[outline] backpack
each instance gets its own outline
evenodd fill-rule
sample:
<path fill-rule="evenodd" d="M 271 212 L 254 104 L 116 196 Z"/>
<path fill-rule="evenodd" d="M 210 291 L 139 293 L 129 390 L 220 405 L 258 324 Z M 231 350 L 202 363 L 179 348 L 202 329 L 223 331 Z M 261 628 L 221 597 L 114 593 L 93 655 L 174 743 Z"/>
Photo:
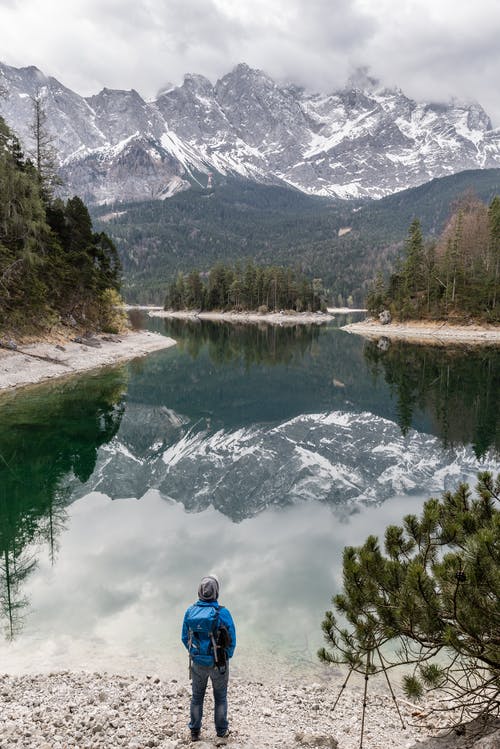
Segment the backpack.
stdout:
<path fill-rule="evenodd" d="M 201 606 L 195 603 L 189 608 L 186 617 L 186 623 L 189 635 L 188 640 L 188 648 L 190 659 L 201 665 L 225 667 L 225 650 L 221 643 L 225 638 L 220 634 L 228 629 L 223 625 L 219 625 L 219 610 L 223 607 L 215 603 L 209 606 Z"/>

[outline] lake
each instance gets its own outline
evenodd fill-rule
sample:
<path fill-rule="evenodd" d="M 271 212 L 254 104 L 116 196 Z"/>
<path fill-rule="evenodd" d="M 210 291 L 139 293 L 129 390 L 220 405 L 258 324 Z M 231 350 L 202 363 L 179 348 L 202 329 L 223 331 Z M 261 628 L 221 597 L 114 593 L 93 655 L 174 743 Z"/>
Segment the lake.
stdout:
<path fill-rule="evenodd" d="M 188 659 L 179 641 L 183 612 L 195 598 L 200 577 L 214 571 L 221 580 L 221 602 L 229 606 L 238 627 L 237 669 L 309 669 L 322 642 L 320 624 L 333 594 L 340 589 L 343 546 L 362 543 L 369 533 L 383 534 L 385 526 L 421 509 L 424 499 L 467 480 L 473 484 L 478 470 L 500 470 L 500 351 L 492 348 L 442 348 L 367 342 L 338 329 L 344 319 L 321 326 L 234 325 L 210 322 L 154 320 L 135 314 L 132 322 L 177 339 L 175 347 L 118 367 L 0 397 L 0 616 L 4 634 L 0 642 L 1 671 L 17 672 L 74 669 L 170 673 L 186 666 Z"/>

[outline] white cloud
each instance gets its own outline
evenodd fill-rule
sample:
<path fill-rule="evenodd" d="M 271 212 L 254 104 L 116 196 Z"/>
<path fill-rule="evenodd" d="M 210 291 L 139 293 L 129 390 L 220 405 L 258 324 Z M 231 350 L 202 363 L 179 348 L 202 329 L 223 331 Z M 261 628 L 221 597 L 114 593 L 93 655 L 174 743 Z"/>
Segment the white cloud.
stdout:
<path fill-rule="evenodd" d="M 243 60 L 280 80 L 294 81 L 315 90 L 331 90 L 344 83 L 351 69 L 364 64 L 385 83 L 400 85 L 409 95 L 425 99 L 476 98 L 500 125 L 500 104 L 496 92 L 500 63 L 500 11 L 497 0 L 476 0 L 475 4 L 461 0 L 380 0 L 375 5 L 369 0 L 238 0 L 133 0 L 71 0 L 47 0 L 42 4 L 35 0 L 0 0 L 0 26 L 3 30 L 2 61 L 17 66 L 34 64 L 84 95 L 94 93 L 103 86 L 138 89 L 144 96 L 151 96 L 167 81 L 180 81 L 185 72 L 200 72 L 215 80 Z"/>

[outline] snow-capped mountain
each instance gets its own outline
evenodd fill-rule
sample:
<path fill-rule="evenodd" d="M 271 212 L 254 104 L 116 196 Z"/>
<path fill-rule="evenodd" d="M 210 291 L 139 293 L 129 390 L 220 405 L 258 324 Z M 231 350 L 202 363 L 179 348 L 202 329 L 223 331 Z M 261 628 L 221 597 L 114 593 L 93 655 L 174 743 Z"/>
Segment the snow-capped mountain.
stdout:
<path fill-rule="evenodd" d="M 379 197 L 465 169 L 500 167 L 500 129 L 493 129 L 486 112 L 477 104 L 450 104 L 418 103 L 406 97 L 400 89 L 383 89 L 365 75 L 352 79 L 343 90 L 329 94 L 314 94 L 294 86 L 280 86 L 264 73 L 241 64 L 214 84 L 201 75 L 186 75 L 181 86 L 164 89 L 154 101 L 146 101 L 136 92 L 105 89 L 95 96 L 83 98 L 33 67 L 17 69 L 0 63 L 0 84 L 8 96 L 0 98 L 0 112 L 21 137 L 26 149 L 30 149 L 31 96 L 40 93 L 48 119 L 48 125 L 61 158 L 66 193 L 77 193 L 90 202 L 143 199 L 169 196 L 198 182 L 206 188 L 209 174 L 239 175 L 253 180 L 288 184 L 310 194 L 343 197 Z"/>

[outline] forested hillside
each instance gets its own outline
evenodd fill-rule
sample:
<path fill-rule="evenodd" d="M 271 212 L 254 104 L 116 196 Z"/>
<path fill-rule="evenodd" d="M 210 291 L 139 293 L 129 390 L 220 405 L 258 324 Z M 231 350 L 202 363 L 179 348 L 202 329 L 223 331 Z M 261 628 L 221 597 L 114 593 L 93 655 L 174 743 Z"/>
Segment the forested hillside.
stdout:
<path fill-rule="evenodd" d="M 40 129 L 34 161 L 25 158 L 18 140 L 0 117 L 0 334 L 18 334 L 41 333 L 61 324 L 73 328 L 80 325 L 90 329 L 113 329 L 116 324 L 114 306 L 119 299 L 121 269 L 117 251 L 109 237 L 103 232 L 94 233 L 87 208 L 77 196 L 64 202 L 52 196 L 56 179 L 53 171 L 50 146 Z"/>
<path fill-rule="evenodd" d="M 420 217 L 424 235 L 437 236 L 452 212 L 452 204 L 468 191 L 489 202 L 500 189 L 500 169 L 470 171 L 435 180 L 421 187 L 401 192 L 378 201 L 336 201 L 308 196 L 287 187 L 261 185 L 243 180 L 229 179 L 214 190 L 191 190 L 164 201 L 150 201 L 92 208 L 95 225 L 110 233 L 117 244 L 124 267 L 124 296 L 130 301 L 163 303 L 166 285 L 181 271 L 187 273 L 194 269 L 206 271 L 218 261 L 230 263 L 253 261 L 260 265 L 283 265 L 322 279 L 331 301 L 342 304 L 350 295 L 359 306 L 364 300 L 370 283 L 379 269 L 388 276 L 402 250 L 408 225 L 415 216 Z"/>

